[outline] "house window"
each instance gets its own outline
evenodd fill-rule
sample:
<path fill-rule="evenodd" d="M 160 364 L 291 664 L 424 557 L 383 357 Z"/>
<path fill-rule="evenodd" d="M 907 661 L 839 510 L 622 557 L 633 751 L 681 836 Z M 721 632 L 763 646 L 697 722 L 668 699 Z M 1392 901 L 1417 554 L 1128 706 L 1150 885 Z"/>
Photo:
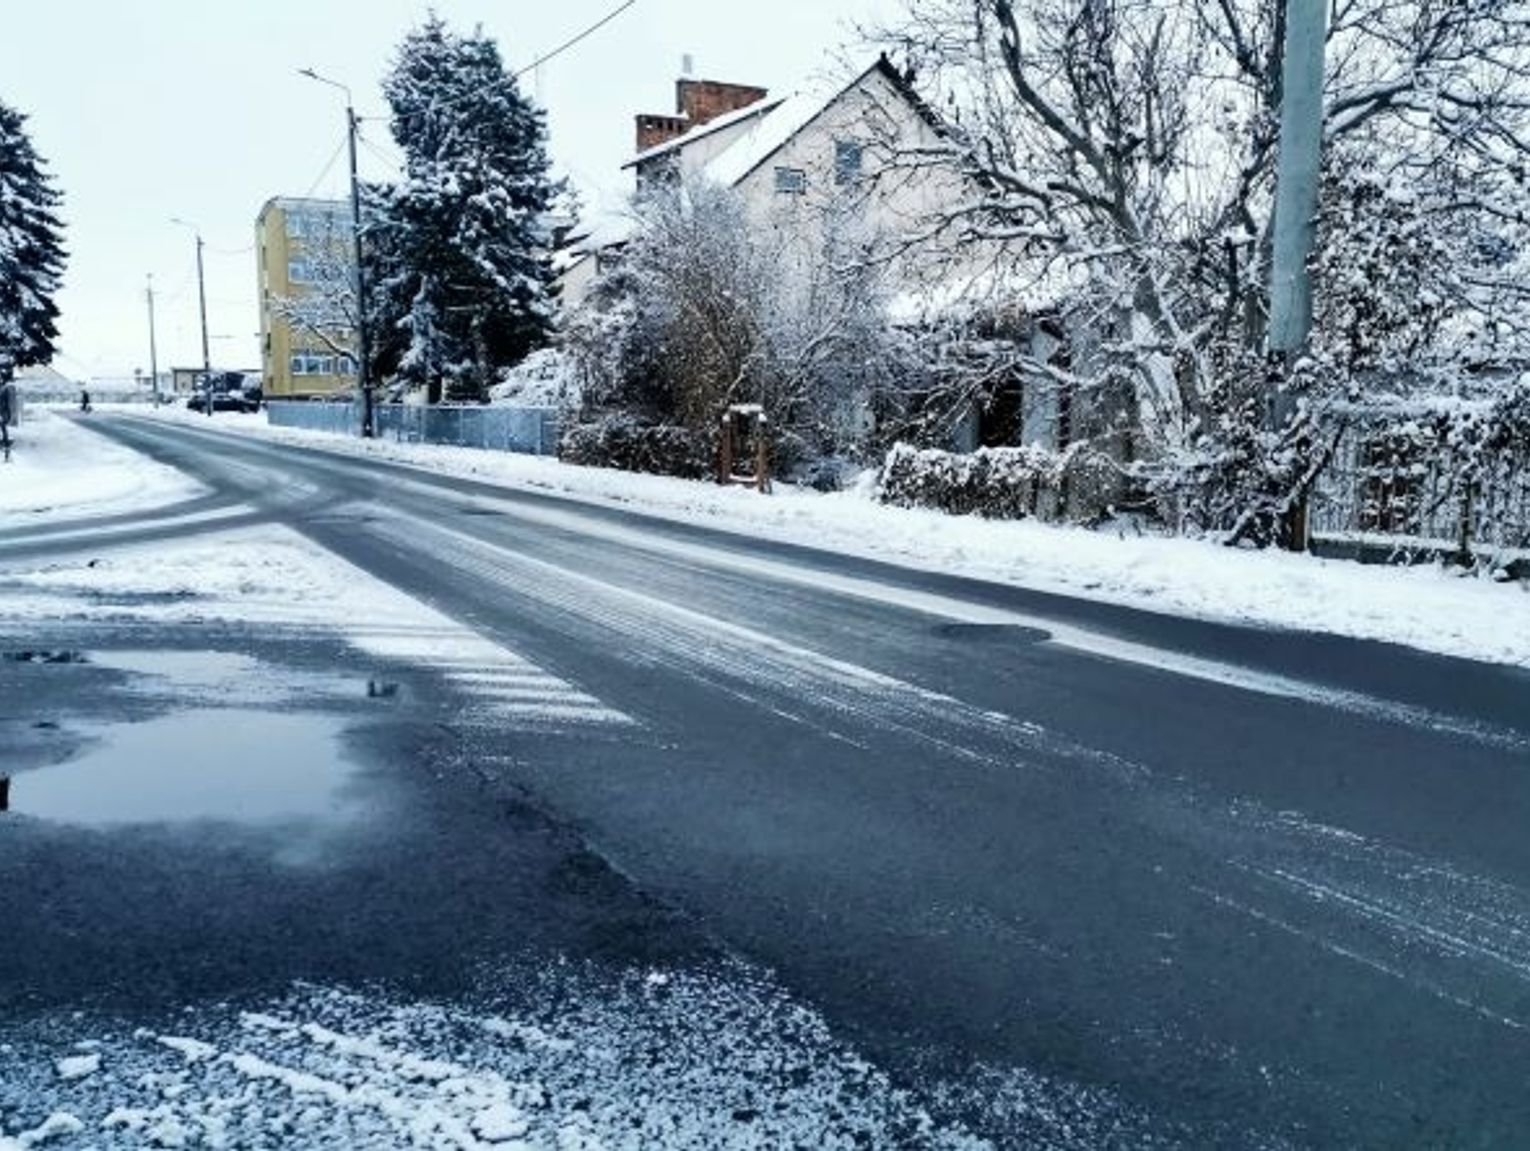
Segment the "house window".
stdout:
<path fill-rule="evenodd" d="M 289 364 L 290 373 L 294 376 L 299 376 L 307 374 L 306 369 L 306 357 L 300 354 L 295 354 L 290 357 Z"/>
<path fill-rule="evenodd" d="M 298 284 L 305 284 L 313 282 L 310 267 L 305 261 L 291 259 L 288 263 L 288 278 L 291 283 Z"/>
<path fill-rule="evenodd" d="M 355 360 L 349 354 L 338 357 L 338 374 L 345 376 L 354 376 L 356 373 Z"/>
<path fill-rule="evenodd" d="M 775 179 L 775 189 L 778 193 L 800 195 L 805 193 L 807 189 L 807 177 L 805 171 L 799 168 L 778 167 L 774 169 Z"/>
<path fill-rule="evenodd" d="M 848 186 L 858 184 L 862 176 L 863 146 L 859 141 L 849 140 L 840 140 L 835 142 L 835 181 L 838 186 Z"/>

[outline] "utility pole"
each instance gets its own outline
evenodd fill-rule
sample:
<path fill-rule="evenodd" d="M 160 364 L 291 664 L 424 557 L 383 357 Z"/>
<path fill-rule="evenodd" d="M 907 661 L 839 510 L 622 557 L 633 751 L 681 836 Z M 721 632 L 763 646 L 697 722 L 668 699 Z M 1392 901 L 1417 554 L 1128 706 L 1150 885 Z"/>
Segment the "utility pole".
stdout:
<path fill-rule="evenodd" d="M 197 269 L 202 350 L 204 371 L 203 376 L 205 390 L 204 399 L 205 414 L 210 418 L 213 413 L 213 385 L 211 376 L 209 344 L 206 309 L 205 284 L 203 265 L 203 240 L 199 231 L 196 236 Z"/>
<path fill-rule="evenodd" d="M 172 222 L 191 229 L 195 235 L 201 341 L 203 360 L 204 404 L 206 415 L 210 418 L 213 413 L 213 393 L 210 362 L 209 341 L 207 322 L 203 252 L 204 243 L 199 227 L 181 218 L 172 218 Z"/>
<path fill-rule="evenodd" d="M 1287 385 L 1291 366 L 1306 346 L 1312 320 L 1312 292 L 1308 263 L 1314 244 L 1323 133 L 1323 85 L 1325 61 L 1327 0 L 1285 0 L 1285 35 L 1282 75 L 1282 96 L 1273 235 L 1268 353 L 1280 363 L 1268 399 L 1268 419 L 1273 431 L 1283 432 L 1295 414 L 1295 403 Z M 1290 512 L 1285 526 L 1286 546 L 1297 551 L 1305 550 L 1307 533 L 1306 496 L 1303 492 Z"/>
<path fill-rule="evenodd" d="M 370 348 L 366 312 L 366 284 L 362 255 L 360 195 L 357 162 L 357 138 L 359 121 L 354 109 L 350 89 L 346 85 L 318 74 L 311 68 L 299 69 L 300 75 L 341 90 L 345 94 L 351 207 L 353 234 L 354 283 L 356 296 L 355 329 L 358 381 L 362 404 L 361 434 L 363 438 L 372 438 L 374 434 L 374 399 L 370 373 Z"/>
<path fill-rule="evenodd" d="M 147 277 L 146 295 L 149 330 L 151 377 L 151 386 L 153 397 L 153 403 L 156 410 L 160 403 L 160 395 L 158 385 L 156 337 L 155 325 L 154 294 L 152 280 L 152 272 Z"/>

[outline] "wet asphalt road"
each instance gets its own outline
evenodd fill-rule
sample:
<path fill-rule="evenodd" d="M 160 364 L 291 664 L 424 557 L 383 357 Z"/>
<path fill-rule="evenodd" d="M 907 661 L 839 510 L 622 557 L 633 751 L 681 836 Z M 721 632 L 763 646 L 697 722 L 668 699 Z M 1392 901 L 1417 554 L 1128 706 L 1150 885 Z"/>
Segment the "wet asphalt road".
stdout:
<path fill-rule="evenodd" d="M 364 850 L 356 874 L 325 891 L 262 891 L 258 852 L 244 874 L 207 877 L 157 869 L 153 839 L 102 844 L 92 867 L 145 878 L 134 898 L 92 907 L 89 883 L 65 882 L 67 909 L 0 885 L 0 913 L 15 962 L 0 966 L 0 1001 L 8 1010 L 97 994 L 132 1002 L 168 931 L 210 995 L 266 978 L 406 979 L 448 988 L 475 954 L 493 953 L 533 923 L 547 950 L 688 953 L 716 943 L 769 966 L 845 1035 L 909 1082 L 971 1083 L 946 1102 L 1003 1143 L 1026 1121 L 984 1106 L 988 1077 L 1012 1067 L 1111 1093 L 1170 1143 L 1512 1147 L 1530 1122 L 1530 676 L 1375 644 L 1219 626 L 906 570 L 363 461 L 122 417 L 95 428 L 199 478 L 214 491 L 202 506 L 250 505 L 238 522 L 276 521 L 509 648 L 637 722 L 626 736 L 564 740 L 433 727 L 429 687 L 371 730 L 379 763 L 439 765 L 397 794 L 404 771 L 386 775 L 392 802 L 428 808 L 401 869 Z M 94 548 L 192 535 L 199 525 L 124 518 Z M 38 875 L 49 851 L 42 835 L 0 863 L 12 874 Z M 118 988 L 102 987 L 104 939 L 130 941 Z M 0 564 L 79 544 L 0 539 Z M 243 897 L 187 919 L 203 879 Z M 494 873 L 529 876 L 501 900 L 489 897 Z M 284 654 L 325 667 L 341 652 Z M 461 956 L 448 940 L 471 922 Z"/>

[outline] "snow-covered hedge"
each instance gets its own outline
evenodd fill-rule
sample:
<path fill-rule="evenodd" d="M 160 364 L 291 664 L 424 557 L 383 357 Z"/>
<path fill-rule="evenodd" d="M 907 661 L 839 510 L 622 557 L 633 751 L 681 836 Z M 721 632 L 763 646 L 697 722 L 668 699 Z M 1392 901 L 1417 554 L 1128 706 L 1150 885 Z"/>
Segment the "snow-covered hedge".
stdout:
<path fill-rule="evenodd" d="M 706 437 L 689 429 L 673 425 L 646 423 L 632 416 L 618 413 L 570 426 L 564 431 L 559 448 L 559 459 L 570 463 L 689 478 L 701 478 L 712 475 L 715 468 L 714 447 Z"/>
<path fill-rule="evenodd" d="M 881 501 L 899 506 L 933 508 L 953 514 L 976 513 L 989 518 L 1023 518 L 1031 515 L 1053 520 L 1078 511 L 1081 503 L 1092 512 L 1102 510 L 1108 485 L 1107 467 L 1093 456 L 1071 451 L 1057 452 L 1036 446 L 980 448 L 970 453 L 955 453 L 898 443 L 888 452 L 881 474 L 878 493 Z"/>

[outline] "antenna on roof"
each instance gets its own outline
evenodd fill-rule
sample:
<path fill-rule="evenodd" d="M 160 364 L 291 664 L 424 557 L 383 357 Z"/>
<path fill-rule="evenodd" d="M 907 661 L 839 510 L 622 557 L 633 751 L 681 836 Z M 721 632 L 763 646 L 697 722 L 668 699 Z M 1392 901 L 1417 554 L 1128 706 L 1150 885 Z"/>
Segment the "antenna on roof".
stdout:
<path fill-rule="evenodd" d="M 692 78 L 694 71 L 694 59 L 691 53 L 686 53 L 682 55 L 681 64 L 681 78 Z"/>

